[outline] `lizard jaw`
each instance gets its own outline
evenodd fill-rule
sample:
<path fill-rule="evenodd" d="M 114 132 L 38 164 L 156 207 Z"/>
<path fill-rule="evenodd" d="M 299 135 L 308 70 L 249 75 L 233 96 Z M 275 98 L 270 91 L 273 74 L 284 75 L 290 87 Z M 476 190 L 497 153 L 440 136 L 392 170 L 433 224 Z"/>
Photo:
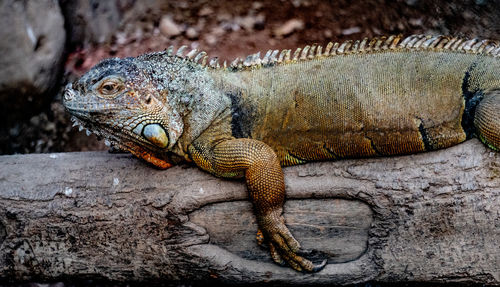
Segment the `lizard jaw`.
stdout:
<path fill-rule="evenodd" d="M 133 155 L 146 161 L 150 163 L 156 167 L 160 169 L 167 169 L 173 166 L 173 164 L 157 157 L 153 154 L 147 151 L 139 146 L 135 146 L 133 147 L 128 149 Z"/>
<path fill-rule="evenodd" d="M 87 136 L 90 136 L 93 132 L 99 140 L 103 138 L 105 145 L 109 147 L 113 146 L 123 150 L 127 150 L 135 156 L 142 159 L 160 169 L 167 169 L 173 166 L 173 164 L 167 160 L 158 157 L 154 155 L 154 153 L 150 152 L 143 148 L 138 145 L 132 144 L 125 144 L 121 143 L 116 139 L 109 135 L 105 132 L 102 132 L 96 129 L 93 129 L 87 124 L 82 123 L 77 117 L 73 116 L 71 119 L 73 123 L 73 127 L 78 126 L 80 132 L 85 129 Z M 160 137 L 160 141 L 162 136 L 153 135 Z"/>

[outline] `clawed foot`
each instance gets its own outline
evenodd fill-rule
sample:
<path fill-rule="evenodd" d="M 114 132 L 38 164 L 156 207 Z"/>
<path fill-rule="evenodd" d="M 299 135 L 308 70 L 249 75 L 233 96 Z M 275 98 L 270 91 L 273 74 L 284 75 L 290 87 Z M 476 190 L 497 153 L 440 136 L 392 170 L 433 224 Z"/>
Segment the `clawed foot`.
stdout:
<path fill-rule="evenodd" d="M 267 243 L 272 258 L 274 262 L 282 266 L 287 264 L 297 271 L 306 272 L 317 272 L 323 269 L 327 265 L 327 261 L 325 258 L 320 264 L 315 265 L 309 260 L 299 255 L 300 254 L 306 254 L 300 251 L 300 245 L 296 239 L 292 235 L 284 223 L 284 219 L 280 211 L 274 211 L 258 218 L 260 228 L 257 234 L 257 240 L 260 245 Z M 307 253 L 311 255 L 314 251 Z"/>

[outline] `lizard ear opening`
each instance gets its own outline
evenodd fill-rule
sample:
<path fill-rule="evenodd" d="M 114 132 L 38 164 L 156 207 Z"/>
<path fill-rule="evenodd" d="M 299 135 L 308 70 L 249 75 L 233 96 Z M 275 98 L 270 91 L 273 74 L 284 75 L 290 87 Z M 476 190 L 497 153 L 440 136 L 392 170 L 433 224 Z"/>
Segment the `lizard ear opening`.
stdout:
<path fill-rule="evenodd" d="M 157 146 L 161 148 L 165 148 L 167 147 L 169 142 L 168 137 L 165 131 L 161 125 L 157 124 L 149 124 L 144 127 L 143 132 L 144 133 L 142 133 L 145 138 L 152 143 Z"/>

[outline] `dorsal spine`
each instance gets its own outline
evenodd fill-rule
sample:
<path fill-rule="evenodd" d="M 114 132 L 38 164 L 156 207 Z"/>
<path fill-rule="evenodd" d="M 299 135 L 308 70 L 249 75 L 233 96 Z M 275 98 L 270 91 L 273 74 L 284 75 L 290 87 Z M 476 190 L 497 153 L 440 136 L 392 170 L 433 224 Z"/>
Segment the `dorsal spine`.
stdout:
<path fill-rule="evenodd" d="M 279 50 L 268 50 L 261 59 L 260 52 L 249 55 L 243 59 L 237 58 L 227 65 L 225 61 L 221 67 L 217 57 L 209 59 L 205 51 L 199 52 L 196 48 L 185 54 L 184 53 L 187 46 L 182 46 L 174 53 L 172 45 L 166 51 L 167 56 L 174 56 L 185 59 L 211 69 L 222 69 L 230 71 L 239 71 L 309 60 L 342 55 L 368 53 L 373 53 L 390 50 L 395 51 L 421 51 L 425 50 L 440 51 L 450 51 L 458 53 L 473 53 L 486 55 L 496 57 L 500 57 L 500 44 L 496 41 L 491 40 L 469 39 L 439 35 L 438 36 L 420 35 L 412 35 L 405 38 L 401 35 L 393 35 L 387 37 L 383 36 L 370 39 L 366 38 L 354 41 L 350 40 L 341 43 L 337 42 L 329 42 L 324 49 L 319 45 L 306 46 L 302 48 L 298 48 L 292 53 L 291 49 Z"/>

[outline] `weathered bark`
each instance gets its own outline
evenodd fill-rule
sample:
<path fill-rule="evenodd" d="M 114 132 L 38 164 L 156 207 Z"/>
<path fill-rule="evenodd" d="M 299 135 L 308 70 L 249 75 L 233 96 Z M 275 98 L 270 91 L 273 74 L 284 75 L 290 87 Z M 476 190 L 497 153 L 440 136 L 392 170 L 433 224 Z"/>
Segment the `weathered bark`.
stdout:
<path fill-rule="evenodd" d="M 305 274 L 272 264 L 266 251 L 259 248 L 255 240 L 256 224 L 243 182 L 218 179 L 195 168 L 181 166 L 165 171 L 157 170 L 130 156 L 97 152 L 0 156 L 0 279 L 25 280 L 29 279 L 98 278 L 120 281 L 215 280 L 250 283 L 269 282 L 288 284 L 329 283 L 346 284 L 370 280 L 385 281 L 416 281 L 471 282 L 500 285 L 500 154 L 487 149 L 475 139 L 445 150 L 409 156 L 314 163 L 285 169 L 287 192 L 285 218 L 293 233 L 306 249 L 317 249 L 330 258 L 325 270 L 315 274 Z"/>

